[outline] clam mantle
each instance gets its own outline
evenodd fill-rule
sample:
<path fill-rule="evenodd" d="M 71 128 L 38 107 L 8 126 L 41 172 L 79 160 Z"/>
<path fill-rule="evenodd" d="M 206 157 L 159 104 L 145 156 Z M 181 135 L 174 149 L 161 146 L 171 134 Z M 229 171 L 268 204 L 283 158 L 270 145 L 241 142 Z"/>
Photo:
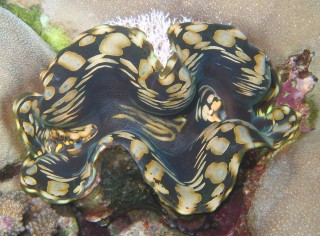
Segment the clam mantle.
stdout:
<path fill-rule="evenodd" d="M 242 157 L 249 150 L 263 147 L 273 149 L 278 148 L 293 137 L 299 125 L 300 115 L 287 105 L 274 107 L 275 100 L 279 92 L 279 78 L 271 69 L 270 63 L 265 54 L 250 43 L 241 31 L 229 25 L 189 22 L 172 25 L 167 31 L 173 53 L 164 68 L 155 55 L 152 46 L 146 39 L 146 35 L 136 28 L 108 25 L 98 26 L 81 34 L 66 48 L 61 51 L 45 71 L 40 75 L 44 88 L 44 94 L 31 93 L 25 94 L 16 100 L 13 107 L 17 127 L 24 142 L 29 150 L 21 169 L 21 185 L 28 192 L 37 194 L 46 200 L 55 203 L 65 203 L 81 198 L 92 185 L 96 175 L 95 163 L 102 152 L 115 146 L 121 146 L 128 151 L 140 170 L 144 181 L 153 188 L 162 203 L 184 215 L 214 211 L 230 193 L 235 183 Z"/>

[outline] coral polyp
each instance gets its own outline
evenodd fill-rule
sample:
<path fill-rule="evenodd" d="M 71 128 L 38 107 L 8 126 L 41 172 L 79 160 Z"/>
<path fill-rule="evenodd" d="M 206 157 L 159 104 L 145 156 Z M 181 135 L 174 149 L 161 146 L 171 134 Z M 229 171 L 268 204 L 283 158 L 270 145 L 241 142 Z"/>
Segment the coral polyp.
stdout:
<path fill-rule="evenodd" d="M 167 31 L 173 53 L 164 67 L 154 53 L 152 45 L 146 39 L 146 34 L 137 28 L 112 25 L 102 25 L 89 30 L 81 34 L 66 48 L 61 51 L 45 71 L 40 75 L 44 88 L 44 94 L 30 93 L 16 100 L 13 108 L 16 119 L 16 124 L 22 138 L 29 150 L 21 169 L 21 185 L 28 192 L 37 194 L 46 200 L 55 203 L 65 203 L 81 198 L 93 184 L 97 172 L 95 164 L 104 151 L 117 146 L 121 146 L 128 151 L 138 167 L 144 180 L 155 192 L 162 203 L 183 215 L 187 215 L 214 211 L 229 195 L 235 183 L 241 161 L 247 151 L 259 148 L 278 148 L 293 137 L 299 125 L 300 115 L 287 105 L 274 107 L 275 100 L 280 90 L 278 76 L 272 71 L 270 63 L 264 52 L 252 45 L 241 31 L 229 25 L 191 22 L 173 24 Z"/>

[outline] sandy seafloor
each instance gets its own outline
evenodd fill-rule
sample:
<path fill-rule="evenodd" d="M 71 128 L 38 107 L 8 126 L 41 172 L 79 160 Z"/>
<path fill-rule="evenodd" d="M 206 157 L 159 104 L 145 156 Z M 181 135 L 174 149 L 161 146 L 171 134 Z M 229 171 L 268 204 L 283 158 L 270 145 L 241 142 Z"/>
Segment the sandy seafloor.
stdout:
<path fill-rule="evenodd" d="M 320 69 L 320 0 L 268 0 L 258 1 L 248 0 L 244 1 L 238 0 L 213 0 L 183 1 L 175 0 L 153 1 L 145 0 L 130 1 L 108 0 L 103 1 L 93 0 L 78 1 L 72 0 L 67 1 L 59 0 L 17 0 L 11 2 L 18 2 L 23 5 L 38 3 L 42 5 L 44 14 L 48 15 L 51 23 L 64 26 L 72 36 L 92 27 L 103 23 L 109 19 L 113 19 L 118 16 L 123 17 L 147 13 L 154 9 L 170 13 L 170 17 L 178 17 L 182 15 L 191 18 L 196 21 L 223 23 L 231 23 L 243 31 L 248 37 L 251 42 L 266 52 L 274 65 L 281 63 L 290 55 L 307 48 L 316 53 L 315 57 L 311 66 L 311 71 L 319 77 Z M 255 235 L 319 235 L 320 229 L 320 186 L 319 182 L 320 176 L 320 121 L 318 118 L 316 129 L 291 146 L 289 153 L 281 156 L 277 156 L 268 169 L 263 178 L 261 187 L 258 191 L 251 217 Z M 310 96 L 319 110 L 320 88 L 318 84 Z"/>

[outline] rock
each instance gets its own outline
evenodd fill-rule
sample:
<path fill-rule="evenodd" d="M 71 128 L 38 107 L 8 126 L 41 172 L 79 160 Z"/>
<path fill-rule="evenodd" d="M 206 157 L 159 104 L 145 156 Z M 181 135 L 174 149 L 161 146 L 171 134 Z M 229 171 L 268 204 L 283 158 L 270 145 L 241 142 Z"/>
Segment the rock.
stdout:
<path fill-rule="evenodd" d="M 184 236 L 185 234 L 171 228 L 163 222 L 163 219 L 153 212 L 144 210 L 144 211 L 135 210 L 130 212 L 123 217 L 119 218 L 111 223 L 109 227 L 109 231 L 111 235 L 120 235 L 124 236 L 139 235 L 143 236 L 152 235 L 181 236 Z"/>
<path fill-rule="evenodd" d="M 283 62 L 289 54 L 297 52 L 307 47 L 316 53 L 312 70 L 320 70 L 320 47 L 319 32 L 320 18 L 319 13 L 320 5 L 320 1 L 308 0 L 304 1 L 302 7 L 301 0 L 294 0 L 289 3 L 285 0 L 265 0 L 257 2 L 253 0 L 247 0 L 245 6 L 241 0 L 212 1 L 202 0 L 197 1 L 191 0 L 186 0 L 159 1 L 146 0 L 144 1 L 130 1 L 125 4 L 121 1 L 117 0 L 101 1 L 83 0 L 79 2 L 74 0 L 67 1 L 61 0 L 52 1 L 48 0 L 43 0 L 42 5 L 45 14 L 49 16 L 51 22 L 62 25 L 75 36 L 81 32 L 106 21 L 118 17 L 136 16 L 150 11 L 155 9 L 170 13 L 171 18 L 183 16 L 190 17 L 196 21 L 212 22 L 225 24 L 231 23 L 241 29 L 248 37 L 252 43 L 260 46 L 264 51 L 268 53 L 272 61 L 275 65 Z"/>
<path fill-rule="evenodd" d="M 316 102 L 313 116 L 317 116 L 315 129 L 299 138 L 297 142 L 286 146 L 279 152 L 275 156 L 262 179 L 261 185 L 256 194 L 248 216 L 248 221 L 254 234 L 258 236 L 262 235 L 266 236 L 271 235 L 318 235 L 320 231 L 320 187 L 319 183 L 320 173 L 320 160 L 319 156 L 320 150 L 320 124 L 319 113 L 320 105 L 318 101 L 320 100 L 320 87 L 316 85 L 315 90 L 309 95 L 309 99 Z"/>
<path fill-rule="evenodd" d="M 99 175 L 96 177 L 94 185 L 98 185 L 85 197 L 75 202 L 75 204 L 80 210 L 87 220 L 91 222 L 99 222 L 100 225 L 105 225 L 109 224 L 111 220 L 131 210 L 139 208 L 145 209 L 148 208 L 161 212 L 161 208 L 155 195 L 151 188 L 144 182 L 136 164 L 131 157 L 126 151 L 117 148 L 108 150 L 100 159 L 99 163 L 95 164 L 98 168 Z"/>
<path fill-rule="evenodd" d="M 28 26 L 18 18 L 3 8 L 0 8 L 0 69 L 0 108 L 1 112 L 0 121 L 0 169 L 9 164 L 19 161 L 26 153 L 21 140 L 15 127 L 12 111 L 12 104 L 15 98 L 24 92 L 33 91 L 41 91 L 41 84 L 39 79 L 37 79 L 41 71 L 47 66 L 54 56 L 54 54 L 38 35 Z"/>
<path fill-rule="evenodd" d="M 24 225 L 22 221 L 23 219 L 23 215 L 27 212 L 28 208 L 28 198 L 23 192 L 19 191 L 7 193 L 0 196 L 0 235 L 16 235 L 24 231 L 25 229 Z"/>
<path fill-rule="evenodd" d="M 38 197 L 34 198 L 30 198 L 23 192 L 19 190 L 15 190 L 13 191 L 4 193 L 0 192 L 0 235 L 17 235 L 21 233 L 24 235 L 52 235 L 56 233 L 61 236 L 66 235 L 71 236 L 79 234 L 79 230 L 75 216 L 70 206 L 69 205 L 61 206 L 55 206 L 54 209 L 48 204 L 44 202 Z"/>
<path fill-rule="evenodd" d="M 16 3 L 19 4 L 19 5 L 27 8 L 32 7 L 32 6 L 41 4 L 41 0 L 7 0 L 6 3 L 8 4 L 12 3 Z"/>
<path fill-rule="evenodd" d="M 1 180 L 0 185 L 0 192 L 5 193 L 7 193 L 13 191 L 17 191 L 21 189 L 20 184 L 20 175 L 15 175 L 15 176 L 2 182 Z"/>

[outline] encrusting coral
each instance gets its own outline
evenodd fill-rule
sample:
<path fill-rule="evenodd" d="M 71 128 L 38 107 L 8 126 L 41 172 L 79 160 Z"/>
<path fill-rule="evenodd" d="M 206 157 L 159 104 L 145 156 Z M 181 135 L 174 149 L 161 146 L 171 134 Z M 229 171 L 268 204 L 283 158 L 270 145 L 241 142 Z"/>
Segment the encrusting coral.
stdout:
<path fill-rule="evenodd" d="M 21 191 L 14 191 L 16 192 L 11 192 L 4 194 L 0 197 L 0 235 L 17 235 L 25 230 L 23 223 L 23 216 L 26 212 L 28 208 L 28 199 L 26 195 Z"/>
<path fill-rule="evenodd" d="M 26 194 L 21 191 L 12 191 L 4 194 L 0 196 L 0 235 L 11 235 L 9 236 L 18 235 L 21 233 L 25 233 L 28 235 L 33 235 L 37 236 L 44 235 L 51 235 L 57 232 L 59 215 L 48 204 L 43 202 L 40 198 L 34 198 L 29 200 Z"/>
<path fill-rule="evenodd" d="M 57 213 L 52 209 L 47 207 L 45 211 L 41 211 L 36 217 L 36 219 L 32 221 L 27 224 L 26 229 L 33 235 L 38 236 L 45 235 L 49 235 L 55 233 L 57 229 L 58 223 L 57 224 L 58 217 Z"/>
<path fill-rule="evenodd" d="M 35 198 L 31 200 L 30 201 L 30 216 L 32 220 L 31 221 L 27 223 L 26 228 L 28 232 L 35 236 L 47 235 L 51 235 L 57 231 L 59 215 L 56 212 L 56 211 L 49 207 L 49 205 L 45 203 L 39 198 Z"/>

